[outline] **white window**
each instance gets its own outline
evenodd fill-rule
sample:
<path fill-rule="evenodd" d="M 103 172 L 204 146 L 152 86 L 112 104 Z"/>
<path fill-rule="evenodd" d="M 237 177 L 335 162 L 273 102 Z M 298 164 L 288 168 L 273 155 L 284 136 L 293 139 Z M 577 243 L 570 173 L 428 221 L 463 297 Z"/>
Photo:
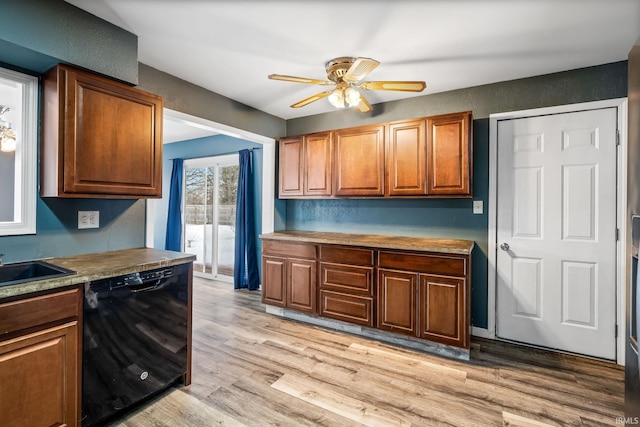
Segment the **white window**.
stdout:
<path fill-rule="evenodd" d="M 37 128 L 38 81 L 37 77 L 6 69 L 0 68 L 0 112 L 0 150 L 0 236 L 32 234 L 36 234 L 37 164 Z"/>

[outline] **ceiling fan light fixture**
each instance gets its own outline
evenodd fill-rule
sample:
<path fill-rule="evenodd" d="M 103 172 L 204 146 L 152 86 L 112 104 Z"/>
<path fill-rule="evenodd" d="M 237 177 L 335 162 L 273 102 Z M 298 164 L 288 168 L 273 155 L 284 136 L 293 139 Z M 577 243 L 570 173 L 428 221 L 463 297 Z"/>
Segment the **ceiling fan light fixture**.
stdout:
<path fill-rule="evenodd" d="M 337 108 L 344 108 L 345 106 L 345 100 L 344 91 L 340 88 L 336 88 L 328 97 L 328 99 L 331 104 L 332 105 Z"/>
<path fill-rule="evenodd" d="M 361 81 L 381 63 L 373 59 L 362 57 L 337 57 L 325 63 L 325 69 L 328 80 L 321 80 L 303 77 L 275 74 L 268 75 L 268 79 L 319 85 L 335 85 L 334 89 L 321 92 L 306 98 L 291 105 L 292 108 L 299 108 L 326 97 L 333 107 L 340 109 L 347 107 L 352 107 L 363 113 L 370 112 L 372 108 L 369 102 L 359 90 L 379 90 L 390 91 L 421 92 L 427 85 L 422 81 Z"/>
<path fill-rule="evenodd" d="M 0 151 L 5 152 L 14 152 L 16 149 L 17 143 L 15 139 L 2 137 L 1 139 L 2 141 L 0 144 Z"/>
<path fill-rule="evenodd" d="M 350 107 L 357 107 L 361 101 L 361 96 L 359 92 L 355 89 L 352 87 L 348 87 L 345 91 L 344 95 L 346 100 Z"/>

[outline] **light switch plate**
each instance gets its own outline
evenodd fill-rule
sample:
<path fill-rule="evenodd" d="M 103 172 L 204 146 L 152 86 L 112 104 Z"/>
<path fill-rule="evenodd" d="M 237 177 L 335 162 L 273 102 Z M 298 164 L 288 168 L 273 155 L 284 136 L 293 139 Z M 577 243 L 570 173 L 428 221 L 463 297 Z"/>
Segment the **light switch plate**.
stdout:
<path fill-rule="evenodd" d="M 483 201 L 481 200 L 474 200 L 473 203 L 473 214 L 483 214 Z"/>
<path fill-rule="evenodd" d="M 99 211 L 78 211 L 78 229 L 99 228 Z"/>

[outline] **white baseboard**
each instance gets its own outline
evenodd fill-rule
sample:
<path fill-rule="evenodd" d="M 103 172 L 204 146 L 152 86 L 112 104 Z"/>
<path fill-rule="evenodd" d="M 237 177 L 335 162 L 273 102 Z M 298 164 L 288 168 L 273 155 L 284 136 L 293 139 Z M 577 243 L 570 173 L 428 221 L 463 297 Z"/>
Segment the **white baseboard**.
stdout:
<path fill-rule="evenodd" d="M 474 336 L 489 339 L 495 340 L 495 334 L 490 332 L 488 328 L 483 328 L 472 326 L 471 331 L 471 335 Z"/>

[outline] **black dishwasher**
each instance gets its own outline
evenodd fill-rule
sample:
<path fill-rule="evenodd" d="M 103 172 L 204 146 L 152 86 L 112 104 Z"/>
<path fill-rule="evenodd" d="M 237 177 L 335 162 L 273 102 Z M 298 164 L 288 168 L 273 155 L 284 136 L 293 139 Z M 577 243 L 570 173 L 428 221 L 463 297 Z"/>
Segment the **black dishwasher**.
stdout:
<path fill-rule="evenodd" d="M 189 306 L 189 288 L 190 274 L 189 263 L 175 266 L 136 273 L 85 283 L 84 296 L 82 383 L 82 426 L 98 425 L 138 403 L 180 381 L 187 370 L 187 354 Z"/>

